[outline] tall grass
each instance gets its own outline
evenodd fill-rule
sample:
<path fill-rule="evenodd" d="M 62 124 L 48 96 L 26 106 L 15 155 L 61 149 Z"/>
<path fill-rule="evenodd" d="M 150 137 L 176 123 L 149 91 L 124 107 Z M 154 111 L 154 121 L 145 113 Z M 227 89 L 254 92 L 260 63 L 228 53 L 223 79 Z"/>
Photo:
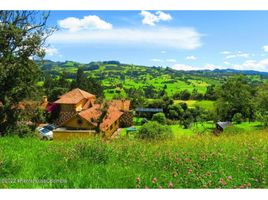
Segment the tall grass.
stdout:
<path fill-rule="evenodd" d="M 85 140 L 56 141 L 46 142 L 33 138 L 28 138 L 22 139 L 14 137 L 8 137 L 0 138 L 0 187 L 3 188 L 147 188 L 261 188 L 268 188 L 267 178 L 268 174 L 268 130 L 257 130 L 249 133 L 230 134 L 226 133 L 219 136 L 205 135 L 193 135 L 190 137 L 181 136 L 171 140 L 150 142 L 137 139 L 127 139 L 123 138 L 111 141 L 104 141 L 97 138 Z M 40 183 L 36 182 L 32 183 L 3 182 L 9 180 L 26 179 L 32 179 L 36 180 L 49 179 L 59 179 L 64 181 L 60 183 Z"/>

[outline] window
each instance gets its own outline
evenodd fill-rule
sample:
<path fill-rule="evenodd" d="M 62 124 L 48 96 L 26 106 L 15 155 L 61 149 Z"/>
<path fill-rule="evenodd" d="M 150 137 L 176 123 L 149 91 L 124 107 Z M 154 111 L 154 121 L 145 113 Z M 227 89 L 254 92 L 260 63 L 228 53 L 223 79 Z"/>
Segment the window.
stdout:
<path fill-rule="evenodd" d="M 77 124 L 81 126 L 83 123 L 82 119 L 78 118 L 80 119 L 77 119 Z"/>

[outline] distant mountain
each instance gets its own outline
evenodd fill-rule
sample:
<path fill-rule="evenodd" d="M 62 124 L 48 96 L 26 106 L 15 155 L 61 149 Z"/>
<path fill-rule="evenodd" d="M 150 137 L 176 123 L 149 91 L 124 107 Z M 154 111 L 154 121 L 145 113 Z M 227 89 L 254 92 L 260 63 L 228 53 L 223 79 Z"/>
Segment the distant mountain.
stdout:
<path fill-rule="evenodd" d="M 214 69 L 213 72 L 224 73 L 242 74 L 249 75 L 259 75 L 268 76 L 268 72 L 264 72 L 252 70 L 243 70 L 227 69 Z"/>

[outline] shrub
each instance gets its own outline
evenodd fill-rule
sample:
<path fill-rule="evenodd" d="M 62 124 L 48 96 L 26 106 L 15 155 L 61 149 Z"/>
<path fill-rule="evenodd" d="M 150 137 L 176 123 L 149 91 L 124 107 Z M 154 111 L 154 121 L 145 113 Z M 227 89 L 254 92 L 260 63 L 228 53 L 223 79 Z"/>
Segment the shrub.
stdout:
<path fill-rule="evenodd" d="M 29 127 L 31 126 L 21 123 L 20 122 L 17 126 L 8 128 L 7 133 L 7 135 L 16 135 L 20 137 L 30 137 L 34 136 L 34 131 Z"/>
<path fill-rule="evenodd" d="M 166 124 L 166 118 L 164 113 L 157 113 L 153 115 L 152 120 L 157 122 L 161 124 Z"/>
<path fill-rule="evenodd" d="M 263 113 L 257 112 L 256 115 L 257 115 L 257 119 L 261 122 L 264 127 L 268 127 L 268 112 L 261 112 Z"/>
<path fill-rule="evenodd" d="M 243 122 L 243 117 L 241 113 L 237 113 L 233 116 L 232 121 L 238 124 L 241 124 L 242 120 Z"/>
<path fill-rule="evenodd" d="M 145 139 L 166 139 L 171 137 L 172 135 L 172 131 L 170 127 L 168 126 L 162 125 L 157 122 L 153 121 L 152 122 L 148 122 L 143 125 L 138 131 L 137 134 L 138 138 Z"/>

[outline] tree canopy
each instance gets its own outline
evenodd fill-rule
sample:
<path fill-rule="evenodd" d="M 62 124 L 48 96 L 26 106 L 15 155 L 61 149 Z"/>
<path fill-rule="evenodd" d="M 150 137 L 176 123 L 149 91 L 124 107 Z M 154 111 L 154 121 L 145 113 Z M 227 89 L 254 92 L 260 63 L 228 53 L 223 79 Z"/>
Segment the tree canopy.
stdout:
<path fill-rule="evenodd" d="M 40 73 L 40 69 L 33 59 L 37 58 L 42 59 L 46 53 L 44 49 L 46 38 L 55 30 L 46 26 L 47 18 L 48 20 L 49 13 L 45 12 L 27 11 L 0 11 L 0 89 L 0 100 L 3 106 L 0 109 L 0 132 L 4 132 L 8 126 L 13 127 L 19 119 L 19 111 L 17 108 L 18 103 L 22 100 L 30 96 L 34 92 L 36 83 Z"/>

